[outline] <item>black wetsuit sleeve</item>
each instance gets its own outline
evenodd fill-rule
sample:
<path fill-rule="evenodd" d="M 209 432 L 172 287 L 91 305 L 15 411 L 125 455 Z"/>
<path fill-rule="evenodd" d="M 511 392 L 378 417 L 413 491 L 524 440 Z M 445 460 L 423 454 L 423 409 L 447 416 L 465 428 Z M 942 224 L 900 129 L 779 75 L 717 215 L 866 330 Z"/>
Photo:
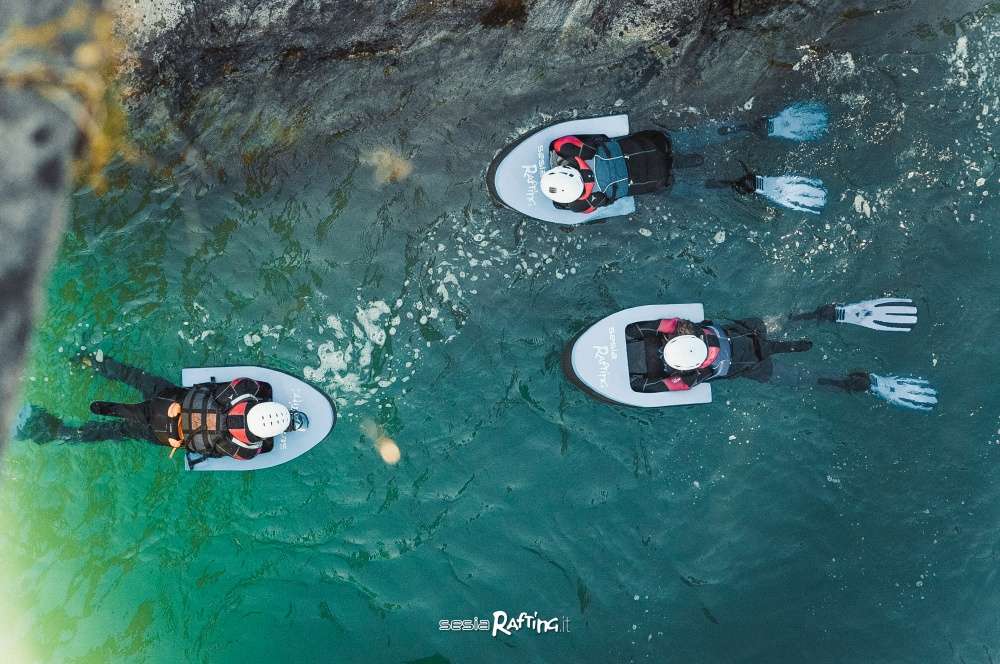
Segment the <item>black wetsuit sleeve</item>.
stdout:
<path fill-rule="evenodd" d="M 593 208 L 597 208 L 608 205 L 612 202 L 606 195 L 601 192 L 596 192 L 588 199 L 583 199 L 564 204 L 553 202 L 553 205 L 557 208 L 582 213 L 590 211 Z"/>
<path fill-rule="evenodd" d="M 604 135 L 575 135 L 574 137 L 580 140 L 583 144 L 581 147 L 569 142 L 563 142 L 559 144 L 559 150 L 554 149 L 558 140 L 550 143 L 550 150 L 554 152 L 561 158 L 565 160 L 571 160 L 576 157 L 579 157 L 586 160 L 594 157 L 598 148 L 610 139 Z"/>
<path fill-rule="evenodd" d="M 647 338 L 653 335 L 659 334 L 658 329 L 661 321 L 658 318 L 657 320 L 643 321 L 632 323 L 626 326 L 625 332 L 628 339 L 638 340 Z"/>
<path fill-rule="evenodd" d="M 580 156 L 584 159 L 592 159 L 595 155 L 598 148 L 610 139 L 605 135 L 576 135 L 584 144 L 584 145 L 580 152 Z"/>
<path fill-rule="evenodd" d="M 271 386 L 269 383 L 262 381 L 256 381 L 259 387 L 259 392 L 255 395 L 260 399 L 265 401 L 269 401 L 273 399 L 273 391 Z"/>
<path fill-rule="evenodd" d="M 272 388 L 267 382 L 259 382 L 250 378 L 239 378 L 229 383 L 223 384 L 215 383 L 214 388 L 214 396 L 218 404 L 223 408 L 227 408 L 242 397 L 249 396 L 262 400 L 270 400 L 272 395 Z"/>
<path fill-rule="evenodd" d="M 668 388 L 662 379 L 653 380 L 642 374 L 632 374 L 630 377 L 630 383 L 633 391 L 645 393 L 656 393 L 668 391 Z"/>
<path fill-rule="evenodd" d="M 664 379 L 653 379 L 648 376 L 633 373 L 630 377 L 630 383 L 633 390 L 646 393 L 658 393 L 670 391 Z M 701 370 L 697 371 L 681 373 L 668 376 L 668 378 L 679 378 L 689 389 L 705 381 L 710 375 Z M 672 390 L 675 391 L 684 391 L 682 390 Z"/>
<path fill-rule="evenodd" d="M 712 370 L 710 368 L 706 368 L 684 373 L 681 376 L 682 382 L 690 388 L 708 380 L 713 374 Z"/>
<path fill-rule="evenodd" d="M 611 204 L 613 200 L 603 192 L 594 192 L 589 198 L 589 204 L 595 208 L 606 206 Z"/>

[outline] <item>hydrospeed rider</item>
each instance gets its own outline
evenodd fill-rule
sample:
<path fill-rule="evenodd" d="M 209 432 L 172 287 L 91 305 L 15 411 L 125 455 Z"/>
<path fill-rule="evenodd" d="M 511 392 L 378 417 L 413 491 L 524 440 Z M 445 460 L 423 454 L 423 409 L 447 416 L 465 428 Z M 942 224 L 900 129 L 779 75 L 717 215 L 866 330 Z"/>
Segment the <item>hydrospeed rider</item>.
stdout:
<path fill-rule="evenodd" d="M 673 181 L 672 170 L 699 166 L 705 161 L 701 155 L 674 155 L 670 135 L 655 129 L 616 138 L 600 135 L 572 135 L 559 137 L 549 145 L 551 168 L 542 175 L 540 185 L 542 192 L 558 208 L 589 214 L 624 197 L 658 192 L 667 189 Z M 821 180 L 794 175 L 763 176 L 751 171 L 744 164 L 745 176 L 734 180 L 709 180 L 704 183 L 709 188 L 731 188 L 740 193 L 756 193 L 785 208 L 818 214 L 826 203 L 826 190 Z M 815 140 L 826 134 L 827 116 L 825 108 L 818 104 L 800 103 L 788 107 L 775 117 L 763 118 L 753 125 L 740 125 L 719 128 L 722 134 L 752 131 L 766 137 L 776 137 L 799 141 Z"/>
<path fill-rule="evenodd" d="M 769 339 L 766 326 L 760 318 L 738 320 L 723 324 L 710 321 L 694 322 L 676 318 L 635 322 L 625 327 L 631 387 L 636 392 L 683 391 L 705 381 L 741 377 L 768 383 L 774 374 L 773 355 L 808 351 L 813 345 L 810 340 L 776 341 Z M 858 325 L 877 330 L 907 332 L 916 321 L 917 310 L 909 299 L 883 298 L 859 303 L 843 305 L 825 305 L 812 312 L 790 316 L 792 320 L 816 320 Z M 937 402 L 936 391 L 923 379 L 882 376 L 867 372 L 854 372 L 843 378 L 818 380 L 819 384 L 847 391 L 868 391 L 897 406 L 920 410 L 930 410 Z"/>
<path fill-rule="evenodd" d="M 146 401 L 131 404 L 96 401 L 90 404 L 90 411 L 96 415 L 117 417 L 146 428 L 147 438 L 156 444 L 184 449 L 204 457 L 231 457 L 238 460 L 248 460 L 273 449 L 275 435 L 296 429 L 296 419 L 285 405 L 272 401 L 272 389 L 268 383 L 246 378 L 239 378 L 227 383 L 201 383 L 188 388 L 172 386 L 162 390 Z"/>
<path fill-rule="evenodd" d="M 552 163 L 559 164 L 542 174 L 540 185 L 543 193 L 558 208 L 588 214 L 603 206 L 610 205 L 619 198 L 662 191 L 671 185 L 673 168 L 698 165 L 703 161 L 701 155 L 673 155 L 669 136 L 663 132 L 651 130 L 613 139 L 603 135 L 562 136 L 551 143 Z M 587 162 L 593 160 L 593 167 Z"/>
<path fill-rule="evenodd" d="M 78 361 L 110 379 L 131 386 L 145 399 L 138 403 L 117 403 L 98 401 L 91 403 L 90 410 L 96 415 L 116 418 L 116 422 L 92 421 L 78 427 L 67 427 L 43 410 L 37 409 L 29 421 L 41 434 L 43 440 L 55 437 L 72 442 L 93 442 L 119 438 L 139 438 L 172 448 L 171 454 L 181 447 L 197 457 L 188 457 L 191 464 L 205 458 L 231 457 L 238 460 L 248 460 L 272 450 L 275 436 L 305 427 L 307 421 L 304 415 L 272 400 L 272 388 L 268 383 L 248 378 L 240 378 L 224 383 L 202 383 L 189 387 L 180 387 L 162 378 L 107 357 L 95 363 L 88 357 L 78 357 Z"/>

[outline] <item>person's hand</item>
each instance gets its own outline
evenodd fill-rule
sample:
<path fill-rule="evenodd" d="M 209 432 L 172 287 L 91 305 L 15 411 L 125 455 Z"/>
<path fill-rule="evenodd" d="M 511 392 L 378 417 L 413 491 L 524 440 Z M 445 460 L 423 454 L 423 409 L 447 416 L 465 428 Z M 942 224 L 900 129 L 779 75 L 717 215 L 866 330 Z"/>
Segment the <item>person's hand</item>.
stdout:
<path fill-rule="evenodd" d="M 168 438 L 168 442 L 172 448 L 178 448 L 182 446 L 183 444 L 184 443 L 180 440 L 175 439 L 171 438 Z"/>
<path fill-rule="evenodd" d="M 168 408 L 167 413 L 168 417 L 172 418 L 176 417 L 180 414 L 181 410 L 181 406 L 178 402 L 173 402 Z"/>

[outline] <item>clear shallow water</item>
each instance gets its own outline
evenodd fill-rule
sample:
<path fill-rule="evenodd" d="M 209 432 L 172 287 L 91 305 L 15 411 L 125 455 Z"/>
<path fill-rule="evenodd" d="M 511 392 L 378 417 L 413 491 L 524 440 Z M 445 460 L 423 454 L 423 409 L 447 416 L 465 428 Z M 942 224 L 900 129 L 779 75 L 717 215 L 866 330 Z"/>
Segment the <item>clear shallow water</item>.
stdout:
<path fill-rule="evenodd" d="M 322 65 L 292 82 L 275 77 L 208 90 L 179 113 L 151 94 L 134 107 L 136 141 L 158 160 L 156 170 L 119 164 L 104 198 L 78 191 L 74 219 L 54 272 L 25 396 L 71 423 L 85 419 L 89 400 L 133 397 L 69 361 L 83 346 L 177 379 L 181 365 L 263 363 L 310 378 L 340 402 L 342 419 L 330 439 L 293 465 L 247 475 L 187 475 L 161 451 L 136 442 L 73 446 L 15 441 L 6 453 L 0 490 L 4 636 L 27 661 L 198 660 L 408 661 L 439 654 L 449 660 L 991 662 L 998 646 L 994 480 L 1000 420 L 991 361 L 997 355 L 996 174 L 992 138 L 1000 98 L 994 57 L 1000 34 L 995 6 L 981 3 L 924 4 L 846 20 L 816 45 L 769 33 L 735 70 L 728 61 L 680 89 L 659 78 L 632 95 L 611 81 L 604 100 L 558 86 L 559 66 L 546 73 L 488 41 L 462 79 L 440 70 L 437 53 L 411 53 L 391 73 L 380 62 Z M 746 103 L 756 115 L 801 98 L 825 99 L 837 121 L 828 139 L 815 145 L 740 140 L 706 148 L 707 170 L 736 176 L 738 156 L 765 172 L 799 172 L 826 180 L 831 202 L 821 217 L 783 212 L 724 193 L 642 199 L 636 216 L 567 233 L 491 207 L 481 177 L 495 149 L 552 115 L 608 113 L 620 97 L 637 127 L 702 125 L 731 116 Z M 763 316 L 885 293 L 912 296 L 921 306 L 921 324 L 907 337 L 879 335 L 857 328 L 800 326 L 817 347 L 794 362 L 817 375 L 861 368 L 926 376 L 941 390 L 942 403 L 930 416 L 890 409 L 870 398 L 736 382 L 719 385 L 713 405 L 648 413 L 592 403 L 562 378 L 558 356 L 573 333 L 614 309 L 658 301 L 703 301 L 710 316 Z M 479 617 L 499 609 L 570 617 L 571 633 L 503 638 L 438 632 L 438 619 Z M 378 421 L 404 450 L 400 466 L 384 466 L 361 431 L 365 420 Z M 380 149 L 409 159 L 414 171 L 399 182 L 379 182 Z M 499 100 L 482 83 L 506 75 L 517 84 Z M 255 622 L 248 635 L 228 630 L 227 611 Z M 358 80 L 380 81 L 370 96 L 352 92 Z"/>

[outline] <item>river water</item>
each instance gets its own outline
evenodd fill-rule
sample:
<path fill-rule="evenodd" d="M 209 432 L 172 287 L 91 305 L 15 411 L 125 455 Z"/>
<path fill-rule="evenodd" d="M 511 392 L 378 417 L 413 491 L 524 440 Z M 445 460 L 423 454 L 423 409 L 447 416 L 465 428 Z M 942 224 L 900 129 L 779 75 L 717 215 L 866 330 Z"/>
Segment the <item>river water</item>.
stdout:
<path fill-rule="evenodd" d="M 473 46 L 452 42 L 385 60 L 323 61 L 200 89 L 183 103 L 148 85 L 132 102 L 133 138 L 150 162 L 112 165 L 109 192 L 76 191 L 73 219 L 54 270 L 25 385 L 25 401 L 73 426 L 89 418 L 89 400 L 137 398 L 73 358 L 115 357 L 178 381 L 181 366 L 264 364 L 304 377 L 336 399 L 342 418 L 328 440 L 291 464 L 256 473 L 190 474 L 160 449 L 135 441 L 74 445 L 46 435 L 18 435 L 5 453 L 0 484 L 0 644 L 13 661 L 309 661 L 994 662 L 1000 648 L 998 556 L 1000 405 L 992 363 L 998 352 L 997 174 L 994 140 L 1000 91 L 996 62 L 1000 21 L 996 2 L 886 2 L 873 11 L 846 10 L 814 40 L 802 25 L 762 32 L 745 53 L 723 52 L 690 77 L 627 57 L 619 69 L 601 62 L 597 86 L 579 86 L 582 65 L 567 55 L 544 64 L 492 38 Z M 554 119 L 627 111 L 635 128 L 691 128 L 773 112 L 798 99 L 820 99 L 832 109 L 833 129 L 823 142 L 800 144 L 746 138 L 705 147 L 708 169 L 735 178 L 741 158 L 764 173 L 796 172 L 823 178 L 831 197 L 821 216 L 783 211 L 729 192 L 688 190 L 641 199 L 636 215 L 568 232 L 494 207 L 482 180 L 492 154 L 523 131 Z M 938 388 L 942 402 L 930 415 L 894 409 L 870 396 L 738 381 L 717 385 L 712 405 L 643 412 L 595 403 L 562 378 L 559 357 L 567 340 L 597 318 L 629 305 L 701 301 L 711 317 L 762 316 L 788 335 L 813 338 L 814 351 L 788 360 L 811 375 L 857 370 L 922 375 Z M 782 313 L 888 294 L 913 297 L 921 320 L 910 335 L 884 335 L 850 326 L 779 327 Z M 567 619 L 568 633 L 440 632 L 439 620 L 490 617 L 495 610 Z M 366 433 L 371 421 L 399 443 L 404 458 L 396 467 L 383 464 Z"/>

